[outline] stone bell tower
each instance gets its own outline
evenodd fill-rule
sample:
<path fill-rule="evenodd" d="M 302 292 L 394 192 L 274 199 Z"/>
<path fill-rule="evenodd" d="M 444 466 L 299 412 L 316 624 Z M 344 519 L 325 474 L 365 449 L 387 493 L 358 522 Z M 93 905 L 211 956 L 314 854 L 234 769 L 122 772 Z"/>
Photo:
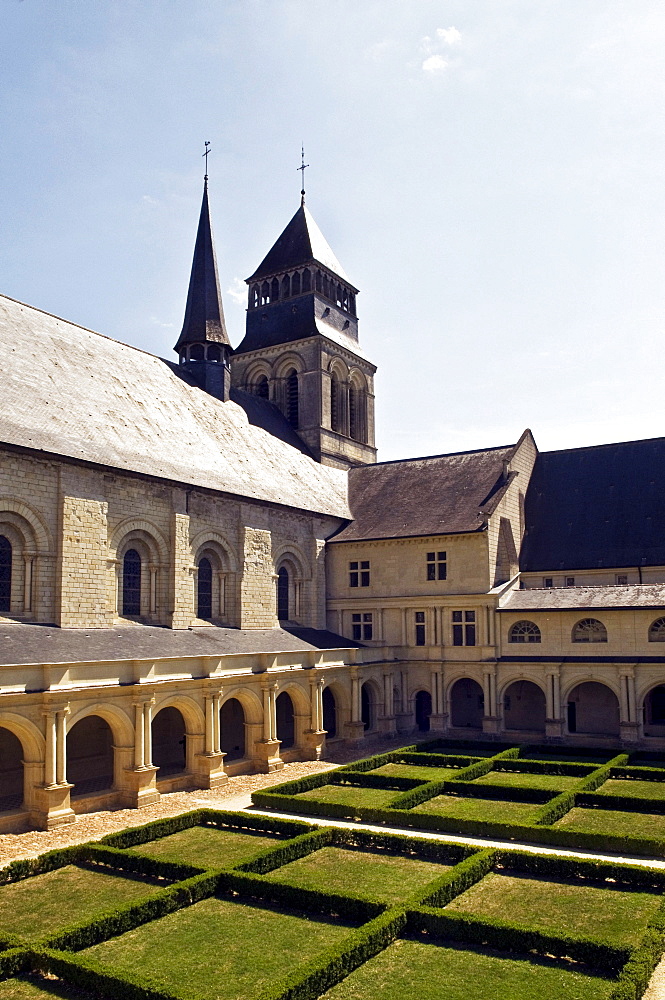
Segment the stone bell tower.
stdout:
<path fill-rule="evenodd" d="M 376 369 L 364 356 L 358 343 L 357 293 L 305 205 L 304 190 L 300 207 L 248 282 L 249 290 L 245 337 L 232 357 L 232 385 L 272 400 L 282 411 L 315 458 L 323 464 L 345 469 L 375 462 L 373 377 Z"/>

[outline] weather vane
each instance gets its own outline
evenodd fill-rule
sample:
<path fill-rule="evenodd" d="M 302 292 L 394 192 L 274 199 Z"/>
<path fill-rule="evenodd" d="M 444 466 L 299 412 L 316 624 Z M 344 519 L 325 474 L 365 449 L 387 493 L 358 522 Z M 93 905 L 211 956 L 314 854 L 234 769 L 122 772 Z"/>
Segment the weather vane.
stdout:
<path fill-rule="evenodd" d="M 204 142 L 205 147 L 205 151 L 202 155 L 205 159 L 206 163 L 205 164 L 205 176 L 204 178 L 207 182 L 208 178 L 208 174 L 207 167 L 208 159 L 207 159 L 210 152 L 210 144 L 209 140 Z"/>
<path fill-rule="evenodd" d="M 301 206 L 304 206 L 305 202 L 305 176 L 304 172 L 309 166 L 309 164 L 305 164 L 304 159 L 304 143 L 301 148 L 301 165 L 298 169 L 301 173 Z"/>

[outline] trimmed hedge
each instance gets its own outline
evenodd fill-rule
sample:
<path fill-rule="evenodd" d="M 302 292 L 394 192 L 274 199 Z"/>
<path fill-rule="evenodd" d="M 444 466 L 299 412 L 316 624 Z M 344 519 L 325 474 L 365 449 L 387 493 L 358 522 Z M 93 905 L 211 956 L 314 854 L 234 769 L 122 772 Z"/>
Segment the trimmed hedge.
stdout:
<path fill-rule="evenodd" d="M 549 880 L 581 880 L 602 883 L 610 880 L 615 888 L 618 883 L 635 890 L 656 889 L 660 891 L 665 890 L 665 870 L 625 864 L 618 865 L 614 862 L 589 859 L 539 854 L 513 849 L 496 848 L 495 853 L 495 870 L 503 869 Z"/>
<path fill-rule="evenodd" d="M 476 762 L 480 758 L 472 756 L 433 754 L 426 754 L 395 752 L 393 763 L 430 767 L 454 767 L 465 768 Z"/>
<path fill-rule="evenodd" d="M 647 767 L 619 766 L 614 766 L 610 775 L 611 778 L 636 779 L 647 781 L 661 782 L 665 781 L 665 770 Z"/>
<path fill-rule="evenodd" d="M 618 795 L 600 794 L 588 792 L 576 794 L 576 805 L 591 808 L 597 808 L 607 810 L 616 810 L 649 814 L 665 814 L 665 799 L 651 799 L 644 797 L 633 797 Z"/>
<path fill-rule="evenodd" d="M 457 864 L 477 852 L 477 848 L 471 846 L 410 836 L 406 833 L 397 834 L 358 830 L 351 828 L 329 828 L 333 833 L 333 845 L 375 852 L 380 851 L 405 856 L 414 856 L 419 859 L 443 863 Z"/>
<path fill-rule="evenodd" d="M 277 846 L 267 849 L 248 861 L 233 867 L 238 871 L 256 874 L 265 874 L 310 854 L 332 843 L 334 838 L 332 828 L 323 827 Z"/>
<path fill-rule="evenodd" d="M 164 878 L 171 882 L 176 882 L 193 877 L 207 870 L 185 863 L 172 862 L 137 854 L 130 854 L 119 849 L 99 844 L 82 845 L 81 853 L 77 861 L 77 865 L 97 869 L 101 867 L 156 878 Z"/>
<path fill-rule="evenodd" d="M 468 914 L 459 914 L 422 907 L 422 909 L 408 911 L 408 930 L 495 949 L 506 952 L 527 953 L 531 952 L 563 958 L 567 957 L 595 968 L 618 973 L 625 965 L 631 956 L 631 949 L 618 947 L 607 942 L 590 940 L 573 935 L 561 934 L 549 934 L 495 919 L 481 918 Z"/>
<path fill-rule="evenodd" d="M 494 867 L 496 851 L 492 849 L 487 849 L 476 853 L 465 860 L 427 886 L 419 893 L 414 895 L 407 905 L 411 906 L 444 907 L 453 899 L 481 880 Z"/>
<path fill-rule="evenodd" d="M 156 821 L 105 836 L 100 840 L 100 844 L 120 849 L 126 849 L 188 829 L 195 826 L 209 826 L 219 829 L 249 830 L 253 832 L 270 833 L 288 837 L 294 837 L 313 829 L 310 825 L 298 820 L 290 820 L 261 816 L 253 816 L 245 813 L 206 809 L 202 809 Z"/>
<path fill-rule="evenodd" d="M 37 971 L 55 975 L 65 982 L 92 994 L 110 1000 L 199 1000 L 198 995 L 179 989 L 177 995 L 166 992 L 160 985 L 151 983 L 146 977 L 141 982 L 131 978 L 119 978 L 112 975 L 103 967 L 89 958 L 81 956 L 75 960 L 70 956 L 53 949 L 45 948 L 33 953 L 33 962 Z"/>
<path fill-rule="evenodd" d="M 398 755 L 415 751 L 416 745 L 403 748 L 398 751 L 391 751 L 371 756 L 362 760 L 353 762 L 337 769 L 334 773 L 360 772 L 364 772 L 373 770 L 388 763 L 396 762 Z M 326 774 L 330 775 L 330 772 L 323 772 Z"/>
<path fill-rule="evenodd" d="M 75 846 L 49 851 L 35 858 L 23 859 L 12 862 L 0 871 L 0 885 L 11 883 L 54 870 L 70 864 L 75 864 L 82 853 L 82 846 L 76 845 Z"/>
<path fill-rule="evenodd" d="M 5 978 L 10 978 L 30 969 L 32 964 L 32 952 L 23 946 L 12 946 L 0 953 L 0 977 Z"/>
<path fill-rule="evenodd" d="M 328 784 L 339 786 L 347 786 L 351 785 L 366 788 L 373 788 L 400 791 L 406 791 L 421 785 L 427 780 L 404 777 L 374 774 L 370 772 L 333 772 L 333 776 L 329 778 Z"/>
<path fill-rule="evenodd" d="M 261 878 L 261 876 L 250 873 L 237 871 L 226 871 L 218 875 L 218 893 L 236 893 L 241 897 L 272 903 L 296 911 L 301 915 L 305 912 L 335 915 L 360 924 L 372 919 L 384 912 L 386 908 L 385 904 L 369 901 L 362 897 L 351 894 L 330 893 L 322 890 L 304 888 Z"/>
<path fill-rule="evenodd" d="M 519 758 L 515 760 L 495 760 L 494 770 L 522 773 L 562 775 L 584 777 L 596 769 L 595 765 L 584 764 L 576 762 L 556 761 L 544 761 Z"/>

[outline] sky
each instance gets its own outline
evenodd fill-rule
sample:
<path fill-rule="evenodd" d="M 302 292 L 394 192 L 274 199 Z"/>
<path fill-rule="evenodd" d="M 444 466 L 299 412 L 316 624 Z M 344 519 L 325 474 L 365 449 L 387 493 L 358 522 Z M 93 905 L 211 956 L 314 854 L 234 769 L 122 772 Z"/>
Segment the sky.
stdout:
<path fill-rule="evenodd" d="M 660 0 L 458 0 L 4 0 L 0 9 L 0 292 L 173 361 L 172 349 L 181 328 L 202 190 L 204 141 L 210 141 L 210 201 L 227 324 L 234 347 L 243 337 L 248 277 L 299 206 L 301 142 L 305 144 L 307 204 L 350 279 L 359 289 L 360 338 L 366 355 L 376 364 L 377 443 L 381 460 L 504 445 L 530 427 L 541 451 L 665 435 L 662 340 L 665 312 L 665 8 Z"/>

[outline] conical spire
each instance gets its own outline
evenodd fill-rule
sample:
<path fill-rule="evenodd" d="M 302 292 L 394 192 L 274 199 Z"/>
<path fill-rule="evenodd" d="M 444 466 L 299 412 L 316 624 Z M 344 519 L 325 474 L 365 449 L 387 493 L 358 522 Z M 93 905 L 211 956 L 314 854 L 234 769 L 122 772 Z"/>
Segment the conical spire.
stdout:
<path fill-rule="evenodd" d="M 301 198 L 301 204 L 293 217 L 257 269 L 248 281 L 256 280 L 270 274 L 286 270 L 316 261 L 347 282 L 349 281 L 343 269 L 304 202 L 304 193 Z"/>
<path fill-rule="evenodd" d="M 183 328 L 174 350 L 179 351 L 185 345 L 196 343 L 217 342 L 230 346 L 225 324 L 215 252 L 209 213 L 207 176 L 206 176 L 189 286 Z"/>

